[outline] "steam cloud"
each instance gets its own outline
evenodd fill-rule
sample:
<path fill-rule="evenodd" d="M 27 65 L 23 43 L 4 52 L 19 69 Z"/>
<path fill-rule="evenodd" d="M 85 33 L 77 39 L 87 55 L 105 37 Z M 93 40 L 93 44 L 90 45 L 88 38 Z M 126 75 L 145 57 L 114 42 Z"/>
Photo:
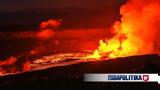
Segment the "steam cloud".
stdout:
<path fill-rule="evenodd" d="M 121 24 L 122 32 L 129 33 L 128 38 L 131 38 L 129 39 L 138 46 L 139 53 L 144 53 L 142 54 L 149 53 L 158 52 L 160 51 L 160 47 L 159 43 L 160 39 L 160 30 L 159 32 L 160 26 L 160 14 L 159 10 L 160 6 L 160 1 L 158 0 L 130 0 L 124 5 L 120 8 L 120 13 L 122 16 L 121 20 Z"/>
<path fill-rule="evenodd" d="M 129 0 L 127 3 L 120 8 L 120 14 L 122 15 L 121 22 L 116 22 L 114 26 L 115 30 L 122 30 L 119 32 L 122 32 L 127 35 L 127 38 L 138 47 L 138 52 L 142 54 L 149 53 L 153 53 L 157 52 L 160 53 L 160 47 L 159 43 L 160 39 L 160 30 L 159 32 L 160 26 L 160 14 L 159 10 L 160 6 L 160 0 Z M 35 47 L 34 49 L 29 52 L 33 55 L 39 53 L 44 50 L 46 50 L 45 47 L 42 42 L 44 40 L 46 40 L 54 36 L 55 35 L 55 31 L 54 30 L 60 25 L 60 21 L 54 20 L 49 20 L 41 23 L 39 27 L 40 27 L 40 30 L 35 32 L 30 31 L 15 33 L 11 33 L 11 36 L 15 38 L 34 38 L 38 39 L 39 46 Z M 8 59 L 0 62 L 0 67 L 13 64 L 17 61 L 17 58 L 13 57 L 12 57 Z M 25 64 L 23 69 L 26 70 L 30 67 L 27 67 L 27 66 L 29 62 L 28 62 Z M 1 33 L 0 32 L 0 37 L 5 36 L 5 34 Z M 0 75 L 1 73 L 1 69 L 2 69 L 3 72 L 3 68 L 1 68 L 0 68 Z"/>
<path fill-rule="evenodd" d="M 51 19 L 50 20 L 44 21 L 40 23 L 39 28 L 41 30 L 35 31 L 26 31 L 20 32 L 10 33 L 11 37 L 16 38 L 34 38 L 43 40 L 48 39 L 54 36 L 55 32 L 54 30 L 60 25 L 60 21 Z M 1 32 L 0 34 L 1 36 Z"/>
<path fill-rule="evenodd" d="M 38 38 L 43 41 L 44 41 L 53 37 L 55 33 L 54 30 L 60 25 L 60 21 L 51 19 L 50 20 L 42 22 L 41 21 L 39 28 L 40 26 L 41 32 L 40 30 L 37 34 L 36 32 L 36 38 Z M 45 45 L 43 45 L 40 41 L 40 45 L 36 47 L 32 50 L 30 52 L 31 55 L 38 54 L 46 51 L 45 48 L 46 50 Z"/>

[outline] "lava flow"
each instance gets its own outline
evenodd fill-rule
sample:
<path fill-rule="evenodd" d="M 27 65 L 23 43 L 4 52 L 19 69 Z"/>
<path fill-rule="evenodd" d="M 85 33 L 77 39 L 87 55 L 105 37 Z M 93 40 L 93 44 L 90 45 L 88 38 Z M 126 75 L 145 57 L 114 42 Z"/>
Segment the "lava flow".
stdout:
<path fill-rule="evenodd" d="M 66 53 L 58 54 L 47 56 L 45 56 L 39 59 L 36 59 L 32 62 L 28 62 L 24 64 L 22 69 L 20 72 L 36 70 L 43 69 L 50 67 L 62 66 L 67 65 L 74 64 L 91 61 L 94 60 L 106 60 L 112 58 L 123 57 L 137 55 L 149 54 L 158 53 L 160 52 L 160 47 L 159 43 L 160 39 L 159 27 L 160 17 L 160 12 L 158 12 L 160 7 L 160 1 L 158 0 L 129 0 L 127 3 L 120 8 L 120 13 L 122 16 L 121 20 L 115 22 L 112 29 L 114 36 L 111 38 L 107 38 L 104 40 L 100 40 L 99 43 L 100 44 L 98 48 L 93 52 L 77 53 Z M 53 31 L 53 26 L 55 30 L 60 24 L 60 22 L 55 20 L 49 20 L 45 22 L 42 22 L 40 26 L 41 29 L 42 30 L 33 34 L 29 33 L 28 34 L 32 37 L 40 38 L 42 40 L 48 40 L 46 39 L 51 38 L 57 33 Z M 11 71 L 5 70 L 6 66 L 9 66 L 15 63 L 17 59 L 13 57 L 8 60 L 9 61 L 0 62 L 0 75 L 2 74 L 6 74 Z M 32 55 L 35 55 L 40 52 L 40 48 L 36 48 L 28 52 Z M 12 67 L 12 72 L 17 73 L 17 71 L 14 72 L 13 68 Z M 7 72 L 4 71 L 9 71 Z"/>

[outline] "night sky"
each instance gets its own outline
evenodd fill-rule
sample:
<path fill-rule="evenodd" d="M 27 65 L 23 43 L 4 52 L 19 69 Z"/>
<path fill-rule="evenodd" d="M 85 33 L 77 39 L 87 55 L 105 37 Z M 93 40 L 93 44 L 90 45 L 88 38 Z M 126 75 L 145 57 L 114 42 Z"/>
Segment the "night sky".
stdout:
<path fill-rule="evenodd" d="M 109 6 L 110 6 L 124 2 L 124 0 L 1 0 L 0 3 L 0 11 L 10 11 L 8 12 L 15 11 L 20 11 L 32 9 L 36 10 L 41 9 L 45 9 L 49 8 L 53 9 L 57 8 L 55 9 L 73 8 L 90 8 L 88 9 L 95 8 Z"/>
<path fill-rule="evenodd" d="M 27 28 L 31 27 L 37 27 L 37 26 L 41 21 L 46 20 L 51 18 L 56 19 L 63 19 L 63 22 L 62 27 L 67 28 L 79 28 L 102 27 L 109 26 L 117 19 L 119 19 L 119 9 L 121 5 L 125 3 L 126 0 L 0 0 L 0 26 L 3 27 L 14 26 L 15 29 L 16 25 L 18 27 L 23 27 Z"/>

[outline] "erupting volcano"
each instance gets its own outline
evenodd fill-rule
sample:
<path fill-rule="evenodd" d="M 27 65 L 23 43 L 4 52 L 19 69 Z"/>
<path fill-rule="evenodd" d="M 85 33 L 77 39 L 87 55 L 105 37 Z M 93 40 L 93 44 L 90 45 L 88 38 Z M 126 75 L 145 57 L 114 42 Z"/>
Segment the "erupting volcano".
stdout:
<path fill-rule="evenodd" d="M 11 57 L 11 58 L 5 61 L 0 62 L 0 75 L 5 75 L 13 73 L 19 73 L 27 71 L 31 71 L 43 69 L 51 67 L 63 66 L 80 63 L 99 60 L 106 60 L 114 58 L 132 56 L 137 55 L 152 54 L 159 53 L 160 47 L 159 43 L 160 39 L 160 35 L 159 31 L 160 27 L 160 12 L 158 12 L 160 7 L 160 1 L 158 0 L 129 0 L 127 3 L 120 8 L 121 19 L 120 20 L 115 22 L 112 27 L 110 31 L 112 31 L 113 36 L 110 38 L 103 39 L 99 40 L 99 45 L 97 49 L 90 52 L 86 52 L 82 50 L 82 52 L 76 53 L 61 53 L 48 56 L 43 56 L 42 58 L 36 59 L 32 61 L 26 61 L 26 63 L 22 63 L 25 65 L 22 65 L 23 69 L 16 72 L 16 66 L 14 70 L 12 70 L 13 68 L 12 67 L 6 68 L 9 66 L 14 64 L 17 60 L 15 57 Z M 39 25 L 41 30 L 33 33 L 31 32 L 21 33 L 23 34 L 18 37 L 22 37 L 26 35 L 29 37 L 33 37 L 37 39 L 37 38 L 43 40 L 48 40 L 53 37 L 57 33 L 56 29 L 59 27 L 61 22 L 64 22 L 61 20 L 54 20 L 50 19 L 50 20 L 43 22 Z M 41 47 L 36 47 L 30 51 L 28 56 L 33 55 L 40 53 Z M 59 41 L 55 42 L 58 46 L 59 42 Z M 9 69 L 10 70 L 5 70 L 5 69 Z M 14 35 L 17 37 L 19 36 Z M 4 72 L 7 71 L 9 72 Z"/>
<path fill-rule="evenodd" d="M 160 17 L 159 19 L 160 14 L 158 11 L 158 10 L 160 3 L 158 0 L 150 1 L 152 0 L 130 0 L 127 4 L 122 6 L 120 10 L 120 14 L 122 15 L 121 21 L 117 21 L 113 26 L 114 31 L 113 31 L 115 34 L 116 35 L 111 38 L 104 40 L 100 40 L 99 42 L 100 44 L 97 50 L 95 50 L 94 54 L 89 57 L 96 58 L 106 57 L 112 58 L 130 56 L 135 55 L 146 54 L 157 53 L 159 45 L 158 46 L 159 34 L 158 36 Z"/>

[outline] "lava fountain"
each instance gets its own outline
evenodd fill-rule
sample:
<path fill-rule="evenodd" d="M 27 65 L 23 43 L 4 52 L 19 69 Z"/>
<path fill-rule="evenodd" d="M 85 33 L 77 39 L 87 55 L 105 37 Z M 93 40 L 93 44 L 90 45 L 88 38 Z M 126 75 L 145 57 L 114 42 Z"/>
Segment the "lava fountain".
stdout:
<path fill-rule="evenodd" d="M 136 55 L 150 54 L 159 53 L 160 51 L 160 47 L 159 43 L 160 39 L 160 33 L 158 32 L 160 28 L 160 12 L 158 12 L 160 7 L 160 1 L 158 0 L 129 0 L 127 3 L 120 8 L 120 13 L 122 17 L 120 21 L 116 21 L 113 25 L 113 30 L 114 36 L 111 38 L 106 38 L 105 40 L 101 40 L 99 41 L 99 45 L 97 49 L 90 53 L 64 53 L 47 56 L 43 56 L 42 58 L 34 60 L 33 62 L 27 62 L 27 63 L 22 66 L 24 66 L 22 70 L 17 73 L 21 72 L 36 70 L 43 69 L 51 67 L 64 66 L 74 64 L 91 61 L 102 60 L 106 60 L 111 58 L 124 57 Z M 42 30 L 30 36 L 35 36 L 39 38 L 42 38 L 42 40 L 45 40 L 54 36 L 55 32 L 54 32 L 53 28 L 55 29 L 60 25 L 60 21 L 50 20 L 49 20 L 45 22 L 42 22 L 40 26 L 41 29 Z M 3 72 L 7 70 L 7 69 L 4 70 L 3 66 L 9 65 L 14 63 L 18 60 L 16 58 L 12 58 L 7 61 L 4 62 L 0 62 L 0 75 L 3 75 L 14 72 L 13 73 L 17 72 L 16 69 L 7 72 Z M 30 54 L 34 55 L 38 53 L 39 51 L 39 47 L 37 50 L 37 48 L 30 51 Z"/>
<path fill-rule="evenodd" d="M 159 46 L 158 41 L 159 35 L 156 34 L 158 34 L 160 18 L 159 19 L 160 13 L 160 12 L 157 12 L 159 7 L 160 7 L 160 1 L 156 0 L 153 1 L 149 0 L 131 0 L 126 3 L 128 4 L 123 5 L 120 10 L 120 14 L 122 15 L 121 21 L 116 21 L 113 26 L 115 35 L 112 38 L 104 40 L 100 40 L 99 43 L 100 44 L 98 48 L 94 51 L 93 55 L 89 56 L 89 57 L 98 59 L 104 57 L 111 58 L 120 57 L 133 56 L 131 55 L 148 54 L 155 53 L 159 52 L 158 48 Z"/>

